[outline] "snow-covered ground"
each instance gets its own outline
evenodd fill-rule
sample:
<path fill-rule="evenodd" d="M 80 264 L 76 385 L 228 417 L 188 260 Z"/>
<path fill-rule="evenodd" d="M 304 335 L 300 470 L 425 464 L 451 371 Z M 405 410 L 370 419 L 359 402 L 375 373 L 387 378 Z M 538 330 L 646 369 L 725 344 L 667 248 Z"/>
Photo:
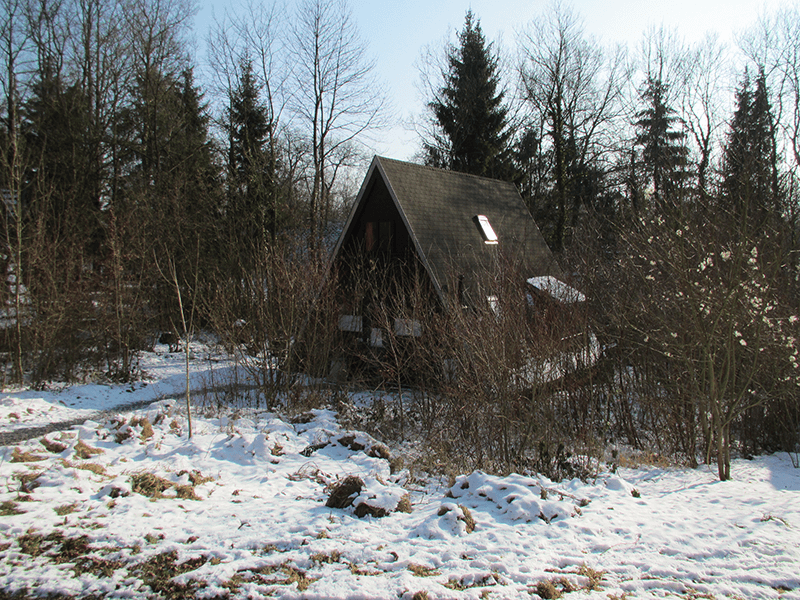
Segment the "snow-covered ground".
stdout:
<path fill-rule="evenodd" d="M 0 591 L 102 598 L 196 597 L 201 598 L 528 598 L 563 593 L 566 598 L 800 598 L 800 473 L 783 454 L 733 462 L 733 481 L 719 482 L 714 469 L 646 467 L 602 472 L 595 481 L 552 482 L 538 476 L 497 477 L 477 472 L 446 479 L 398 470 L 384 446 L 364 433 L 343 430 L 330 410 L 315 410 L 292 421 L 265 411 L 198 406 L 193 417 L 194 436 L 188 440 L 186 415 L 180 400 L 163 398 L 180 393 L 184 383 L 181 356 L 167 353 L 145 354 L 142 365 L 151 379 L 133 386 L 79 386 L 49 392 L 15 391 L 0 394 L 0 432 L 81 416 L 136 401 L 154 400 L 148 408 L 125 414 L 106 413 L 75 428 L 0 449 Z M 192 363 L 194 387 L 213 387 L 230 375 L 231 364 L 198 351 Z M 345 508 L 327 506 L 351 475 L 362 485 Z"/>

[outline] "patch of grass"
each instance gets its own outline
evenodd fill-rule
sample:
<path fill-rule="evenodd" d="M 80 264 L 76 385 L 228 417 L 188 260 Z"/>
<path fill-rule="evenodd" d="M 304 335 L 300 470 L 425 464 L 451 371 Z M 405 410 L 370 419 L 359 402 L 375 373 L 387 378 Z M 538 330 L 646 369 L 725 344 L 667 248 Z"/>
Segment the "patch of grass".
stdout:
<path fill-rule="evenodd" d="M 151 498 L 161 498 L 164 491 L 174 486 L 171 482 L 152 473 L 144 472 L 138 473 L 131 476 L 130 480 L 132 491 Z"/>
<path fill-rule="evenodd" d="M 181 600 L 195 596 L 200 584 L 193 580 L 181 585 L 171 580 L 177 576 L 195 570 L 207 562 L 207 557 L 203 556 L 190 559 L 181 563 L 177 563 L 178 554 L 176 550 L 161 553 L 152 557 L 146 561 L 135 566 L 131 569 L 131 573 L 139 576 L 146 585 L 156 594 L 169 600 Z"/>
<path fill-rule="evenodd" d="M 362 576 L 379 576 L 383 574 L 383 572 L 364 569 L 359 568 L 355 563 L 349 563 L 349 567 L 350 571 L 353 575 Z"/>
<path fill-rule="evenodd" d="M 46 457 L 27 451 L 22 451 L 19 447 L 15 447 L 12 453 L 12 456 L 9 462 L 13 463 L 17 463 L 38 462 L 46 460 Z"/>
<path fill-rule="evenodd" d="M 204 484 L 215 480 L 214 476 L 203 476 L 201 472 L 198 470 L 189 471 L 183 470 L 177 473 L 179 477 L 187 474 L 192 486 L 196 486 Z"/>
<path fill-rule="evenodd" d="M 103 449 L 88 446 L 83 440 L 78 440 L 74 448 L 74 452 L 76 457 L 83 460 L 88 459 L 96 455 L 104 453 Z"/>
<path fill-rule="evenodd" d="M 18 503 L 10 500 L 0 502 L 0 516 L 13 516 L 23 514 L 26 512 L 18 508 Z"/>
<path fill-rule="evenodd" d="M 132 427 L 141 426 L 142 430 L 140 436 L 140 440 L 144 441 L 154 436 L 154 431 L 152 425 L 147 417 L 140 418 L 136 418 L 132 419 L 131 424 Z"/>
<path fill-rule="evenodd" d="M 539 581 L 533 590 L 529 590 L 531 594 L 536 594 L 545 599 L 551 599 L 560 598 L 562 594 L 577 591 L 577 588 L 567 579 L 562 577 L 557 579 Z"/>
<path fill-rule="evenodd" d="M 447 583 L 444 584 L 444 587 L 457 591 L 461 591 L 466 590 L 468 586 L 464 585 L 459 579 L 454 578 L 450 578 Z"/>
<path fill-rule="evenodd" d="M 404 494 L 398 503 L 396 510 L 397 512 L 410 513 L 413 511 L 411 500 L 409 494 Z"/>
<path fill-rule="evenodd" d="M 317 580 L 316 578 L 311 578 L 307 577 L 306 573 L 287 563 L 285 563 L 280 569 L 286 574 L 287 578 L 284 584 L 289 585 L 296 583 L 299 591 L 303 592 L 307 590 L 309 586 Z"/>
<path fill-rule="evenodd" d="M 42 547 L 42 543 L 44 539 L 44 535 L 30 532 L 17 537 L 17 542 L 22 553 L 27 554 L 33 557 L 39 556 L 44 550 Z"/>
<path fill-rule="evenodd" d="M 196 495 L 194 486 L 190 485 L 177 485 L 176 488 L 177 497 L 180 499 L 200 501 L 203 499 Z"/>
<path fill-rule="evenodd" d="M 118 444 L 122 444 L 127 440 L 133 438 L 133 430 L 129 427 L 124 428 L 126 429 L 121 429 L 116 432 L 114 440 Z"/>
<path fill-rule="evenodd" d="M 605 571 L 597 571 L 586 565 L 582 565 L 579 569 L 578 574 L 589 579 L 585 589 L 589 591 L 596 591 L 602 589 L 600 585 L 605 574 Z"/>
<path fill-rule="evenodd" d="M 91 556 L 86 556 L 77 560 L 72 572 L 78 577 L 84 574 L 90 574 L 99 577 L 109 578 L 113 576 L 114 571 L 124 566 L 123 562 L 99 558 Z"/>
<path fill-rule="evenodd" d="M 415 576 L 420 577 L 429 577 L 439 575 L 440 573 L 437 569 L 413 563 L 408 564 L 408 570 L 412 572 Z"/>
<path fill-rule="evenodd" d="M 551 580 L 544 580 L 537 583 L 533 593 L 537 594 L 541 598 L 545 600 L 553 600 L 561 597 L 561 592 Z"/>
<path fill-rule="evenodd" d="M 13 474 L 13 478 L 20 482 L 19 492 L 25 494 L 29 494 L 33 492 L 33 490 L 39 486 L 38 478 L 42 475 L 42 471 L 32 471 L 30 472 L 16 472 Z"/>
<path fill-rule="evenodd" d="M 317 553 L 310 556 L 310 561 L 320 564 L 331 564 L 340 562 L 341 557 L 341 553 L 335 550 L 328 554 L 324 553 Z"/>
<path fill-rule="evenodd" d="M 469 584 L 467 584 L 460 580 L 455 578 L 450 578 L 447 583 L 444 584 L 445 587 L 458 591 L 462 591 L 467 589 L 479 587 L 493 586 L 498 585 L 499 577 L 494 574 L 489 574 L 482 578 Z"/>
<path fill-rule="evenodd" d="M 55 454 L 59 454 L 67 449 L 67 445 L 59 442 L 50 440 L 44 436 L 40 441 L 40 442 L 45 448 L 48 451 Z"/>
<path fill-rule="evenodd" d="M 417 591 L 419 592 L 415 592 L 412 596 L 412 600 L 429 600 L 429 597 L 427 591 Z"/>
<path fill-rule="evenodd" d="M 685 597 L 688 600 L 715 600 L 715 596 L 710 593 L 704 593 L 697 590 L 693 588 L 688 588 L 684 593 L 686 594 Z"/>
<path fill-rule="evenodd" d="M 176 485 L 169 481 L 152 473 L 142 472 L 132 475 L 130 479 L 132 491 L 153 499 L 159 499 L 164 497 L 163 494 L 167 489 L 175 488 L 177 498 L 187 500 L 192 500 L 199 501 L 203 499 L 195 494 L 194 484 Z M 189 475 L 190 481 L 206 482 L 213 479 L 202 477 L 198 470 Z"/>
<path fill-rule="evenodd" d="M 62 532 L 56 530 L 46 536 L 31 531 L 16 538 L 22 552 L 34 557 L 48 553 L 52 554 L 54 562 L 59 564 L 72 561 L 90 552 L 87 536 L 65 537 Z"/>
<path fill-rule="evenodd" d="M 103 476 L 107 476 L 107 472 L 104 466 L 97 463 L 82 463 L 75 465 L 76 468 L 89 471 L 97 475 Z"/>
<path fill-rule="evenodd" d="M 466 506 L 458 504 L 458 507 L 462 510 L 463 517 L 458 517 L 458 519 L 464 522 L 466 527 L 466 532 L 469 533 L 473 532 L 475 528 L 475 522 L 469 510 Z"/>
<path fill-rule="evenodd" d="M 54 508 L 55 513 L 60 516 L 64 516 L 72 513 L 76 510 L 78 505 L 77 502 L 63 505 Z"/>
<path fill-rule="evenodd" d="M 67 537 L 59 536 L 61 544 L 60 550 L 56 553 L 55 563 L 64 563 L 71 562 L 80 557 L 87 554 L 91 551 L 88 541 L 88 537 L 82 535 L 75 537 Z"/>

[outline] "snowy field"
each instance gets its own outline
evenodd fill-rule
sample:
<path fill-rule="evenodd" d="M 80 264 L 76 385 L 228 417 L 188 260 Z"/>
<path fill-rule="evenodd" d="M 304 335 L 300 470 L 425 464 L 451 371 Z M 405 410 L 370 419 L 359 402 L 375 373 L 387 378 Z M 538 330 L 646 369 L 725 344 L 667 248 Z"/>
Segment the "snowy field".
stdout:
<path fill-rule="evenodd" d="M 333 411 L 316 410 L 291 420 L 264 411 L 198 406 L 193 417 L 194 436 L 188 440 L 186 414 L 176 396 L 185 384 L 180 354 L 161 353 L 144 354 L 142 366 L 150 379 L 132 386 L 85 385 L 45 392 L 9 391 L 0 394 L 0 436 L 16 429 L 80 417 L 89 419 L 78 427 L 0 448 L 0 597 L 13 597 L 172 598 L 550 598 L 763 598 L 800 599 L 800 473 L 785 454 L 733 462 L 733 481 L 718 482 L 715 468 L 684 469 L 647 466 L 602 472 L 594 481 L 553 482 L 538 476 L 494 477 L 476 471 L 451 480 L 391 469 L 400 453 L 360 432 L 342 430 Z M 194 388 L 219 386 L 231 372 L 230 363 L 198 350 L 192 363 Z M 133 412 L 113 412 L 113 407 L 144 400 L 153 404 Z"/>

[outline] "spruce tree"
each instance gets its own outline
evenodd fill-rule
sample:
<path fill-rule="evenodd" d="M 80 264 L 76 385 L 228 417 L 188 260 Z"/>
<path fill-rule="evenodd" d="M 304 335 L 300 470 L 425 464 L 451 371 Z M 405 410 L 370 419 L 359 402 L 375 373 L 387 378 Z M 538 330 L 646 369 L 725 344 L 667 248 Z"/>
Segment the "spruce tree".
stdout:
<path fill-rule="evenodd" d="M 740 224 L 756 230 L 762 228 L 770 216 L 780 218 L 782 204 L 777 172 L 777 155 L 774 126 L 764 72 L 761 68 L 754 91 L 747 71 L 736 96 L 736 105 L 724 157 L 724 200 Z"/>
<path fill-rule="evenodd" d="M 646 108 L 637 113 L 637 120 L 635 124 L 638 130 L 636 144 L 642 147 L 642 161 L 645 171 L 652 182 L 654 199 L 657 205 L 667 199 L 672 199 L 679 186 L 687 177 L 687 162 L 688 150 L 685 144 L 685 133 L 676 130 L 675 125 L 681 121 L 673 109 L 667 103 L 669 86 L 661 80 L 650 76 L 641 94 Z"/>
<path fill-rule="evenodd" d="M 491 44 L 487 44 L 478 20 L 469 10 L 466 14 L 464 27 L 458 35 L 458 45 L 451 45 L 447 53 L 448 72 L 438 94 L 428 105 L 433 117 L 434 133 L 432 139 L 424 143 L 425 160 L 429 165 L 473 174 L 511 180 L 514 172 L 509 154 L 508 110 L 504 103 L 504 92 L 499 89 L 498 57 Z"/>
<path fill-rule="evenodd" d="M 230 229 L 230 240 L 236 244 L 243 269 L 247 269 L 251 261 L 246 247 L 253 249 L 263 248 L 270 243 L 274 217 L 272 207 L 274 202 L 275 180 L 274 166 L 268 155 L 267 143 L 272 125 L 268 117 L 267 109 L 260 100 L 260 87 L 249 60 L 244 60 L 241 65 L 239 83 L 231 95 L 228 113 L 228 133 L 229 137 L 228 160 L 228 202 L 227 213 Z"/>

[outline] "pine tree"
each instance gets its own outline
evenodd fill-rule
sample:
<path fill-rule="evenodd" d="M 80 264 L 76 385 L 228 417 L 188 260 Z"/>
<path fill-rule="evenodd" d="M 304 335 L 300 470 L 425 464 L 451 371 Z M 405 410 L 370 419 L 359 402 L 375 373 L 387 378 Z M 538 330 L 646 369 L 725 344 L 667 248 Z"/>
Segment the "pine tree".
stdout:
<path fill-rule="evenodd" d="M 636 126 L 639 131 L 636 138 L 636 144 L 642 147 L 642 163 L 652 183 L 654 199 L 657 205 L 667 199 L 672 199 L 679 186 L 687 177 L 687 163 L 688 149 L 685 144 L 685 133 L 674 128 L 680 120 L 673 109 L 667 104 L 668 85 L 660 79 L 650 76 L 640 96 L 645 104 L 645 108 L 637 114 Z"/>
<path fill-rule="evenodd" d="M 443 86 L 428 106 L 432 113 L 435 130 L 433 139 L 424 143 L 425 158 L 428 165 L 479 175 L 505 179 L 513 178 L 513 169 L 508 150 L 510 134 L 508 130 L 508 110 L 504 103 L 504 92 L 499 89 L 498 57 L 491 44 L 487 44 L 478 20 L 470 10 L 466 14 L 464 27 L 458 35 L 459 45 L 449 47 L 447 55 L 448 72 Z"/>

